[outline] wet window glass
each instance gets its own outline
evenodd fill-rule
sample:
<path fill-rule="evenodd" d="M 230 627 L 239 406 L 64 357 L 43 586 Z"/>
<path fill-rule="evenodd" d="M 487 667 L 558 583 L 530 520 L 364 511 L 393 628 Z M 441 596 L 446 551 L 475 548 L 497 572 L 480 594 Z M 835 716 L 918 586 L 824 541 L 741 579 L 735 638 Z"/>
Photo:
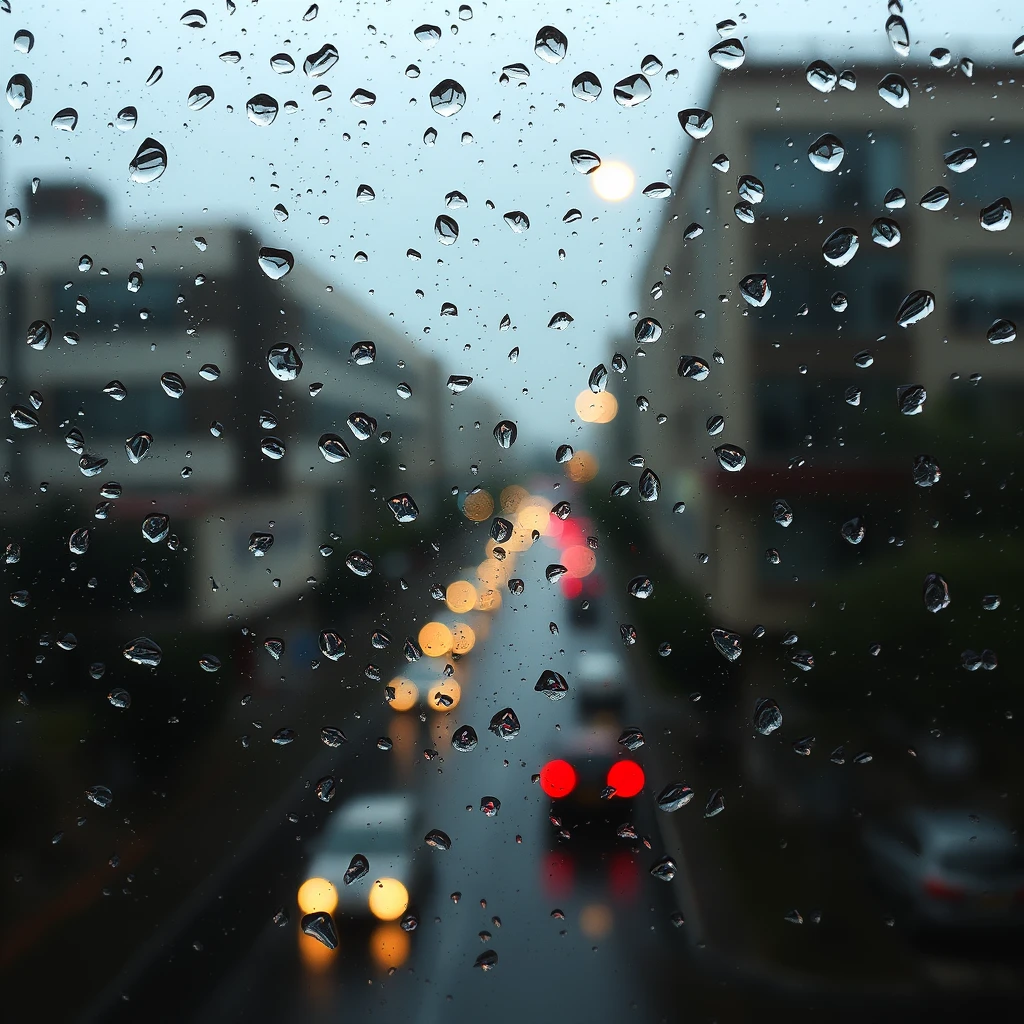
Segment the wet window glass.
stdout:
<path fill-rule="evenodd" d="M 6 419 L 0 456 L 2 886 L 0 956 L 6 1020 L 173 1021 L 660 1021 L 945 1019 L 953 1009 L 1012 1021 L 1024 997 L 1024 813 L 1020 633 L 1024 275 L 1019 217 L 1024 147 L 1024 18 L 1013 3 L 766 1 L 757 6 L 590 5 L 214 0 L 197 5 L 0 0 L 0 394 Z"/>

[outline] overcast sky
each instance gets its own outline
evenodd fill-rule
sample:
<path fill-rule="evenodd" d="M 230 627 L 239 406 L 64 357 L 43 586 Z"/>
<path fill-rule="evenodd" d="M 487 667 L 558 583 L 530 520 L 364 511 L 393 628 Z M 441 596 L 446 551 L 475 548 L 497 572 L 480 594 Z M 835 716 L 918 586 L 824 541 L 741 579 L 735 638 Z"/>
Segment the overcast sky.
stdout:
<path fill-rule="evenodd" d="M 754 5 L 591 3 L 559 9 L 534 2 L 472 3 L 472 20 L 459 20 L 457 4 L 407 2 L 323 3 L 315 20 L 302 21 L 307 0 L 239 0 L 233 15 L 222 0 L 195 3 L 209 18 L 205 29 L 180 23 L 190 4 L 11 0 L 12 14 L 0 14 L 7 73 L 26 72 L 35 86 L 33 103 L 18 112 L 0 103 L 0 165 L 6 206 L 17 205 L 21 188 L 34 175 L 48 181 L 75 177 L 107 192 L 115 221 L 133 225 L 206 225 L 234 219 L 252 226 L 258 243 L 286 246 L 327 281 L 344 288 L 440 356 L 446 371 L 468 373 L 519 410 L 572 415 L 572 402 L 608 337 L 631 330 L 628 315 L 638 302 L 637 273 L 657 229 L 660 207 L 639 189 L 678 170 L 685 148 L 675 111 L 707 100 L 713 77 L 707 48 L 718 40 L 716 21 L 735 17 L 750 60 L 779 63 L 821 57 L 846 67 L 868 59 L 900 65 L 885 36 L 885 3 L 779 0 Z M 931 1 L 905 4 L 915 60 L 941 44 L 979 60 L 1013 61 L 1011 44 L 1024 30 L 1024 14 L 1015 3 Z M 597 199 L 588 178 L 572 170 L 568 153 L 578 147 L 626 161 L 636 170 L 637 190 L 617 205 Z M 647 53 L 663 62 L 649 101 L 627 110 L 612 99 L 612 84 L 638 69 Z M 128 163 L 145 136 L 156 137 L 169 151 L 169 170 L 153 184 L 135 184 L 128 177 Z M 452 118 L 437 116 L 427 98 L 433 85 L 453 77 L 467 90 L 467 105 Z M 568 56 L 548 65 L 534 53 L 534 36 L 548 22 L 568 36 Z M 318 82 L 302 73 L 303 58 L 327 42 L 338 45 L 340 62 Z M 274 124 L 259 128 L 246 118 L 245 101 L 265 91 L 283 106 Z M 580 71 L 596 72 L 605 89 L 590 105 L 572 98 L 570 82 Z M 457 219 L 461 235 L 453 246 L 441 246 L 434 236 L 434 220 L 444 212 Z M 185 97 L 197 85 L 212 86 L 216 99 L 202 111 L 187 110 Z M 126 133 L 110 126 L 118 109 L 129 104 L 139 108 L 138 127 Z M 81 119 L 72 134 L 49 127 L 54 112 L 73 106 Z M 531 73 L 525 85 L 498 83 L 502 66 L 521 61 Z M 515 235 L 501 217 L 514 209 L 529 215 L 530 231 Z M 441 38 L 429 49 L 413 35 L 424 22 L 441 27 Z M 22 27 L 36 36 L 31 54 L 15 52 L 11 40 Z M 548 318 L 563 309 L 576 319 L 564 333 L 546 330 Z M 269 59 L 283 51 L 298 65 L 292 74 L 276 74 Z M 468 209 L 446 210 L 443 197 L 454 189 L 469 197 Z M 357 109 L 348 98 L 358 88 L 377 94 L 373 107 Z M 377 193 L 373 203 L 356 202 L 356 188 L 365 182 Z M 330 86 L 333 98 L 317 103 L 311 95 L 317 82 Z M 508 312 L 517 332 L 498 334 L 498 322 Z M 584 219 L 567 227 L 561 217 L 574 206 Z M 439 317 L 445 301 L 456 303 L 459 317 Z M 505 357 L 515 343 L 523 354 L 514 368 Z M 291 212 L 283 225 L 272 214 L 279 202 Z M 156 85 L 144 84 L 156 64 L 165 72 Z M 439 133 L 432 149 L 422 141 L 429 126 Z M 239 64 L 218 59 L 230 49 L 241 52 Z M 418 80 L 404 74 L 413 62 L 422 70 Z M 420 263 L 405 258 L 410 247 L 424 254 Z M 361 249 L 369 262 L 352 262 Z"/>

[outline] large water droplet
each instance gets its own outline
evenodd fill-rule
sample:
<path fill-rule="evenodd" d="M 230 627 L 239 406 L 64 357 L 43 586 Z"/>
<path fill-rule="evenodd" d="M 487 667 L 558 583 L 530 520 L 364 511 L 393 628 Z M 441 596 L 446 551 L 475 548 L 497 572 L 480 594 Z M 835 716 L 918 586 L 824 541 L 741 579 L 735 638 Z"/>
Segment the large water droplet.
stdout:
<path fill-rule="evenodd" d="M 900 16 L 895 14 L 890 16 L 885 25 L 887 36 L 894 51 L 901 57 L 908 57 L 910 49 L 909 33 L 906 21 Z"/>
<path fill-rule="evenodd" d="M 739 634 L 720 628 L 714 628 L 711 634 L 713 642 L 718 651 L 730 662 L 735 661 L 739 658 L 742 652 L 742 641 Z"/>
<path fill-rule="evenodd" d="M 138 637 L 123 647 L 123 656 L 129 661 L 134 664 L 146 667 L 157 667 L 162 659 L 162 650 L 153 640 L 147 637 Z"/>
<path fill-rule="evenodd" d="M 258 126 L 270 126 L 275 120 L 279 111 L 279 104 L 275 98 L 265 93 L 259 93 L 250 98 L 245 105 L 248 118 L 252 123 Z"/>
<path fill-rule="evenodd" d="M 687 805 L 693 798 L 693 790 L 688 786 L 680 782 L 671 782 L 662 789 L 656 798 L 657 805 L 660 810 L 671 813 Z"/>
<path fill-rule="evenodd" d="M 929 612 L 936 613 L 947 608 L 950 603 L 950 598 L 948 585 L 944 577 L 936 573 L 926 575 L 923 587 L 923 596 L 925 607 Z"/>
<path fill-rule="evenodd" d="M 369 861 L 364 855 L 356 853 L 351 859 L 348 869 L 344 872 L 343 881 L 345 885 L 350 885 L 354 882 L 363 877 L 369 872 Z"/>
<path fill-rule="evenodd" d="M 517 429 L 516 424 L 509 420 L 501 420 L 494 428 L 493 435 L 499 446 L 506 449 L 510 448 L 515 442 L 517 438 Z"/>
<path fill-rule="evenodd" d="M 435 236 L 440 243 L 444 245 L 451 245 L 456 241 L 459 235 L 459 227 L 455 219 L 447 215 L 440 215 L 436 218 L 434 228 Z"/>
<path fill-rule="evenodd" d="M 354 549 L 347 554 L 345 561 L 345 566 L 354 574 L 361 577 L 366 577 L 372 574 L 374 567 L 373 559 L 366 552 L 356 549 Z"/>
<path fill-rule="evenodd" d="M 638 492 L 640 499 L 646 502 L 652 502 L 658 500 L 660 493 L 661 482 L 657 474 L 650 467 L 646 467 L 641 474 L 638 483 Z"/>
<path fill-rule="evenodd" d="M 137 125 L 138 115 L 137 109 L 133 106 L 127 106 L 120 109 L 115 118 L 115 124 L 118 129 L 122 131 L 127 131 L 132 129 Z"/>
<path fill-rule="evenodd" d="M 752 274 L 743 278 L 739 283 L 740 292 L 745 301 L 753 307 L 763 307 L 771 297 L 771 290 L 767 274 Z"/>
<path fill-rule="evenodd" d="M 210 104 L 215 98 L 214 90 L 208 85 L 199 85 L 190 90 L 186 103 L 189 110 L 196 111 L 201 110 Z"/>
<path fill-rule="evenodd" d="M 34 45 L 34 37 L 32 32 L 25 29 L 17 30 L 14 36 L 13 43 L 15 51 L 24 54 L 28 54 L 32 49 Z"/>
<path fill-rule="evenodd" d="M 446 833 L 438 829 L 432 829 L 424 836 L 424 842 L 431 847 L 442 852 L 450 850 L 452 841 Z"/>
<path fill-rule="evenodd" d="M 463 86 L 453 79 L 444 79 L 431 90 L 429 98 L 432 109 L 441 116 L 450 117 L 462 110 L 467 100 L 466 92 Z"/>
<path fill-rule="evenodd" d="M 1010 320 L 1001 318 L 993 322 L 987 330 L 987 339 L 991 345 L 1000 345 L 1014 341 L 1016 336 L 1016 325 Z"/>
<path fill-rule="evenodd" d="M 890 73 L 879 82 L 877 87 L 879 96 L 892 106 L 899 109 L 908 107 L 910 99 L 909 88 L 906 81 L 901 75 Z"/>
<path fill-rule="evenodd" d="M 16 111 L 20 110 L 31 103 L 33 94 L 32 84 L 27 75 L 18 73 L 12 76 L 7 83 L 6 92 L 7 99 L 11 107 Z"/>
<path fill-rule="evenodd" d="M 834 68 L 824 60 L 815 60 L 806 68 L 805 77 L 809 84 L 816 90 L 822 93 L 829 93 L 835 89 L 838 80 L 838 76 Z"/>
<path fill-rule="evenodd" d="M 139 432 L 125 440 L 126 453 L 131 463 L 136 464 L 140 463 L 150 451 L 152 445 L 153 439 L 152 435 L 146 432 Z"/>
<path fill-rule="evenodd" d="M 932 212 L 936 212 L 942 210 L 948 203 L 950 198 L 950 194 L 948 190 L 941 186 L 935 186 L 927 191 L 919 200 L 919 204 L 922 208 Z"/>
<path fill-rule="evenodd" d="M 835 135 L 831 133 L 825 133 L 812 143 L 807 152 L 809 160 L 816 169 L 825 172 L 835 171 L 841 164 L 845 155 L 845 147 L 841 140 Z"/>
<path fill-rule="evenodd" d="M 708 54 L 712 62 L 726 70 L 737 70 L 745 61 L 745 50 L 741 41 L 737 38 L 728 38 L 717 43 L 709 49 Z"/>
<path fill-rule="evenodd" d="M 699 141 L 705 139 L 714 128 L 714 120 L 710 111 L 700 108 L 689 108 L 678 112 L 677 116 L 681 126 L 686 134 L 692 138 Z"/>
<path fill-rule="evenodd" d="M 546 25 L 537 32 L 534 49 L 536 54 L 548 63 L 554 64 L 559 62 L 567 55 L 568 43 L 567 38 L 563 32 L 552 26 Z"/>
<path fill-rule="evenodd" d="M 899 326 L 904 328 L 920 322 L 933 313 L 935 309 L 935 298 L 934 294 L 926 290 L 919 289 L 912 292 L 905 297 L 896 314 L 896 322 Z"/>
<path fill-rule="evenodd" d="M 777 703 L 773 699 L 765 698 L 758 701 L 755 707 L 753 718 L 754 727 L 759 734 L 767 736 L 781 727 L 783 720 L 782 714 Z"/>
<path fill-rule="evenodd" d="M 307 56 L 304 61 L 303 68 L 306 75 L 311 78 L 319 78 L 326 74 L 338 62 L 339 54 L 337 48 L 332 44 L 326 43 L 319 50 Z"/>
<path fill-rule="evenodd" d="M 507 706 L 494 714 L 488 726 L 488 730 L 497 736 L 507 741 L 513 739 L 519 735 L 521 728 L 520 722 L 514 710 Z"/>
<path fill-rule="evenodd" d="M 981 210 L 979 216 L 979 222 L 986 231 L 994 232 L 1003 231 L 1010 225 L 1013 215 L 1011 201 L 1006 197 L 1002 197 Z"/>
<path fill-rule="evenodd" d="M 51 126 L 57 130 L 70 132 L 74 131 L 78 123 L 78 112 L 73 108 L 68 107 L 62 109 L 55 114 L 51 120 Z"/>
<path fill-rule="evenodd" d="M 918 384 L 899 386 L 897 392 L 898 408 L 903 415 L 912 416 L 920 414 L 927 399 L 927 391 L 922 385 Z"/>
<path fill-rule="evenodd" d="M 585 102 L 593 102 L 601 95 L 602 87 L 598 78 L 593 72 L 585 71 L 574 77 L 571 88 L 573 96 L 578 99 Z"/>
<path fill-rule="evenodd" d="M 613 88 L 613 96 L 620 105 L 628 108 L 639 105 L 650 97 L 652 92 L 648 79 L 642 74 L 633 74 L 617 82 Z"/>
<path fill-rule="evenodd" d="M 132 181 L 138 183 L 150 183 L 156 180 L 166 171 L 168 162 L 167 152 L 163 145 L 153 138 L 147 138 L 140 146 L 129 165 L 129 174 Z"/>
<path fill-rule="evenodd" d="M 113 796 L 112 792 L 108 787 L 101 785 L 89 786 L 85 791 L 85 797 L 92 803 L 101 808 L 106 808 L 110 806 L 113 801 Z"/>
<path fill-rule="evenodd" d="M 414 522 L 419 517 L 419 510 L 412 496 L 406 492 L 390 497 L 387 502 L 388 507 L 399 523 L 406 524 Z"/>
<path fill-rule="evenodd" d="M 536 692 L 542 692 L 552 700 L 560 700 L 568 690 L 568 684 L 564 676 L 554 670 L 546 669 L 541 674 L 534 688 Z"/>
<path fill-rule="evenodd" d="M 897 222 L 889 218 L 881 217 L 872 221 L 871 232 L 872 241 L 885 248 L 895 247 L 901 240 L 901 231 Z"/>
<path fill-rule="evenodd" d="M 39 426 L 39 420 L 34 412 L 22 406 L 16 405 L 11 407 L 10 418 L 12 423 L 15 428 L 24 430 L 34 428 Z"/>
<path fill-rule="evenodd" d="M 303 933 L 314 938 L 330 950 L 335 950 L 338 945 L 338 937 L 332 917 L 329 913 L 321 911 L 304 915 L 301 919 L 300 925 Z M 317 791 L 320 796 L 320 788 L 318 784 Z"/>
<path fill-rule="evenodd" d="M 856 254 L 859 248 L 859 236 L 857 231 L 850 227 L 841 227 L 832 232 L 826 239 L 822 246 L 822 253 L 826 261 L 831 265 L 837 267 L 846 266 Z"/>
<path fill-rule="evenodd" d="M 577 149 L 570 152 L 570 158 L 573 168 L 583 174 L 590 174 L 597 170 L 601 165 L 601 160 L 599 156 L 592 151 L 584 149 Z"/>
<path fill-rule="evenodd" d="M 746 464 L 746 452 L 738 446 L 729 443 L 718 446 L 714 450 L 720 465 L 725 470 L 731 472 L 737 472 L 743 469 Z"/>
<path fill-rule="evenodd" d="M 862 517 L 856 516 L 849 520 L 845 521 L 840 528 L 840 534 L 842 538 L 852 545 L 859 545 L 863 541 L 866 534 L 866 530 Z"/>
<path fill-rule="evenodd" d="M 152 513 L 144 518 L 141 527 L 143 537 L 149 542 L 153 544 L 159 543 L 168 537 L 170 519 L 166 514 L 158 513 Z"/>

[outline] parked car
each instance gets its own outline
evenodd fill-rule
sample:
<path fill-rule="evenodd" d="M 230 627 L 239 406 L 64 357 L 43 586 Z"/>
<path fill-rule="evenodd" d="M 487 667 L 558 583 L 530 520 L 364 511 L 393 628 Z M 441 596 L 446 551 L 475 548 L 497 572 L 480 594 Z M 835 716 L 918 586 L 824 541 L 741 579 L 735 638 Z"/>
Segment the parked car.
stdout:
<path fill-rule="evenodd" d="M 984 815 L 978 816 L 966 810 L 935 810 L 914 807 L 894 818 L 866 827 L 863 841 L 876 882 L 896 901 L 912 931 L 923 932 L 1016 929 L 1024 927 L 1024 851 L 1019 836 L 1004 823 Z"/>

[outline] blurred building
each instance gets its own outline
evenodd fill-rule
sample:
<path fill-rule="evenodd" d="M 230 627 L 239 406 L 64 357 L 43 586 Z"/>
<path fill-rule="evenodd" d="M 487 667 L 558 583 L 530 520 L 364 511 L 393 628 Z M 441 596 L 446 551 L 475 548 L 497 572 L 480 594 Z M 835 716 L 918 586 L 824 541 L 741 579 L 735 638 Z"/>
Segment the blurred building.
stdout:
<path fill-rule="evenodd" d="M 906 68 L 910 108 L 898 110 L 880 97 L 877 83 L 893 68 L 856 67 L 856 89 L 815 90 L 803 67 L 760 68 L 749 61 L 741 70 L 721 75 L 708 102 L 715 127 L 702 141 L 689 142 L 646 273 L 640 317 L 655 317 L 665 333 L 631 360 L 630 386 L 650 404 L 623 424 L 621 457 L 640 452 L 662 480 L 662 502 L 647 508 L 661 551 L 696 592 L 710 594 L 715 615 L 739 628 L 780 625 L 839 578 L 851 556 L 839 526 L 857 514 L 874 527 L 857 557 L 880 557 L 905 526 L 914 454 L 925 454 L 943 429 L 965 459 L 974 435 L 1005 430 L 1024 394 L 1024 361 L 1018 344 L 990 344 L 985 335 L 995 320 L 1024 318 L 1024 274 L 1011 232 L 983 230 L 978 212 L 1004 196 L 1017 206 L 1024 197 L 1024 116 L 1018 80 L 1003 70 Z M 822 256 L 825 239 L 844 226 L 859 233 L 859 250 L 849 263 L 834 267 Z M 935 313 L 905 330 L 895 320 L 903 299 L 917 288 L 935 294 Z M 924 416 L 908 419 L 898 412 L 897 388 L 922 384 L 929 394 Z M 744 300 L 739 282 L 758 273 L 767 276 L 772 296 L 760 307 Z M 724 442 L 744 449 L 747 463 L 739 473 L 723 471 L 713 450 Z M 889 248 L 872 240 L 882 217 L 896 222 L 903 238 Z M 832 161 L 837 141 L 845 152 L 832 171 L 819 170 L 808 154 L 817 143 Z M 682 362 L 695 355 L 711 370 L 705 379 L 676 376 Z M 944 209 L 926 209 L 918 201 L 937 186 L 951 193 Z M 789 529 L 776 524 L 772 503 L 788 501 L 795 517 Z M 887 208 L 883 200 L 893 188 L 905 192 L 905 206 Z M 682 516 L 668 514 L 666 503 L 687 502 Z M 971 164 L 954 152 L 974 149 L 977 163 Z M 712 434 L 715 416 L 724 417 L 724 429 Z M 768 549 L 778 549 L 781 563 L 771 564 Z M 971 386 L 972 374 L 982 374 L 984 387 Z"/>
<path fill-rule="evenodd" d="M 397 526 L 385 502 L 394 493 L 409 492 L 425 517 L 437 511 L 444 452 L 442 408 L 449 396 L 434 360 L 388 324 L 301 264 L 277 281 L 260 271 L 257 253 L 274 239 L 237 226 L 126 228 L 108 222 L 104 197 L 81 185 L 67 185 L 29 192 L 22 203 L 23 220 L 0 247 L 7 273 L 0 277 L 0 348 L 8 404 L 34 412 L 40 426 L 22 431 L 9 422 L 2 468 L 9 476 L 3 503 L 8 540 L 19 540 L 26 526 L 40 523 L 40 503 L 58 501 L 99 537 L 103 527 L 93 519 L 98 503 L 108 503 L 108 527 L 121 523 L 136 548 L 143 517 L 161 511 L 190 554 L 161 611 L 171 623 L 185 613 L 195 624 L 223 623 L 226 612 L 276 603 L 306 586 L 307 576 L 324 570 L 319 545 L 334 542 L 339 554 Z M 268 367 L 268 351 L 277 344 L 293 345 L 303 364 L 295 380 L 277 380 Z M 341 437 L 352 456 L 328 463 L 317 447 L 324 433 Z M 263 560 L 247 550 L 251 532 L 273 532 L 274 550 Z M 125 441 L 141 431 L 152 436 L 151 448 L 136 464 L 128 458 Z M 375 419 L 371 437 L 361 441 L 346 422 L 356 412 Z M 25 344 L 31 324 L 53 333 L 44 349 Z M 108 460 L 94 476 L 82 475 L 81 454 Z M 120 484 L 120 496 L 109 500 L 99 492 L 110 480 Z M 267 565 L 281 583 L 271 590 Z"/>

